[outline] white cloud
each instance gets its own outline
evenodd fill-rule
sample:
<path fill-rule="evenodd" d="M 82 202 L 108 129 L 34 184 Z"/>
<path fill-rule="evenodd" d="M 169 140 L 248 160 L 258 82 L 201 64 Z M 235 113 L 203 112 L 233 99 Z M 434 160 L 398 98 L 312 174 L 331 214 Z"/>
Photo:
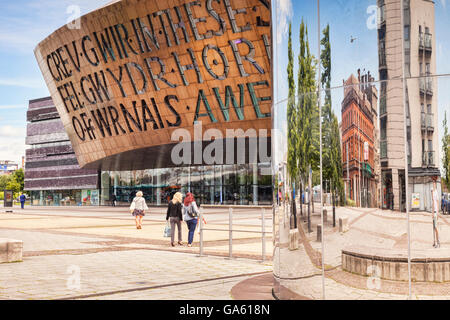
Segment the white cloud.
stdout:
<path fill-rule="evenodd" d="M 4 126 L 0 126 L 0 160 L 5 160 L 20 161 L 21 157 L 25 154 L 26 147 L 25 142 L 26 129 L 22 127 L 15 127 L 8 125 Z"/>
<path fill-rule="evenodd" d="M 277 43 L 281 43 L 282 42 L 285 35 L 287 34 L 289 26 L 289 21 L 292 17 L 293 15 L 293 11 L 292 4 L 291 0 L 277 0 L 277 24 L 276 28 L 277 32 Z"/>
<path fill-rule="evenodd" d="M 10 125 L 3 125 L 5 126 L 0 126 L 0 137 L 17 138 L 23 138 L 23 140 L 25 140 L 26 130 L 24 127 L 14 127 Z"/>
<path fill-rule="evenodd" d="M 441 0 L 441 3 L 444 8 L 445 10 L 446 8 L 446 0 Z"/>
<path fill-rule="evenodd" d="M 28 107 L 24 105 L 0 105 L 0 110 L 4 110 L 17 109 L 23 109 Z M 0 119 L 1 121 L 1 117 Z"/>
<path fill-rule="evenodd" d="M 46 88 L 46 86 L 44 81 L 45 80 L 36 78 L 37 79 L 27 78 L 15 78 L 17 79 L 11 78 L 0 78 L 0 86 L 12 86 L 16 87 L 33 88 L 33 89 L 40 88 Z"/>

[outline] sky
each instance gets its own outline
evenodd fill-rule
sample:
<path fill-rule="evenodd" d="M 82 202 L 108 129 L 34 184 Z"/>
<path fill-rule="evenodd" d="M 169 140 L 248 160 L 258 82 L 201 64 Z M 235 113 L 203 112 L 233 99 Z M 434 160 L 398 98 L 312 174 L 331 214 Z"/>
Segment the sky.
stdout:
<path fill-rule="evenodd" d="M 12 1 L 0 1 L 0 160 L 11 160 L 21 163 L 21 157 L 25 155 L 26 115 L 29 100 L 46 97 L 49 93 L 35 58 L 33 51 L 37 44 L 58 28 L 71 21 L 78 13 L 82 15 L 112 1 L 108 0 L 16 0 Z"/>
<path fill-rule="evenodd" d="M 320 29 L 323 30 L 328 23 L 330 27 L 330 39 L 332 64 L 331 69 L 331 88 L 342 86 L 343 82 L 353 73 L 356 77 L 358 69 L 369 71 L 376 81 L 379 79 L 378 68 L 378 49 L 376 19 L 376 0 L 320 0 Z M 287 53 L 288 25 L 292 22 L 292 35 L 294 54 L 294 77 L 297 82 L 299 43 L 299 27 L 302 20 L 307 24 L 311 54 L 318 57 L 318 34 L 317 1 L 281 0 L 275 0 L 278 7 L 275 24 L 277 39 L 277 46 L 274 54 L 277 58 L 277 64 L 275 68 L 275 86 L 280 90 L 273 99 L 284 100 L 287 96 Z M 446 52 L 450 52 L 450 4 L 445 0 L 436 0 L 435 5 L 435 25 L 436 49 L 435 47 L 437 74 L 450 74 L 450 61 Z M 439 144 L 442 145 L 444 109 L 447 111 L 447 119 L 450 119 L 450 77 L 438 79 L 438 102 Z M 332 89 L 332 101 L 333 111 L 341 121 L 341 104 L 343 97 L 343 88 Z"/>

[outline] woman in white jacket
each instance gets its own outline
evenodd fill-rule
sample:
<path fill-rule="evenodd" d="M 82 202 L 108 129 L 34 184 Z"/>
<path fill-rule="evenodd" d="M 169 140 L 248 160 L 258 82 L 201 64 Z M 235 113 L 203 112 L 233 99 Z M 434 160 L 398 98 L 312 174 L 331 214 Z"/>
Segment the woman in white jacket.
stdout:
<path fill-rule="evenodd" d="M 133 216 L 135 216 L 136 228 L 138 229 L 142 229 L 142 224 L 143 216 L 145 216 L 145 210 L 148 210 L 145 199 L 142 192 L 138 191 L 136 194 L 136 196 L 133 200 L 130 207 L 130 210 Z"/>

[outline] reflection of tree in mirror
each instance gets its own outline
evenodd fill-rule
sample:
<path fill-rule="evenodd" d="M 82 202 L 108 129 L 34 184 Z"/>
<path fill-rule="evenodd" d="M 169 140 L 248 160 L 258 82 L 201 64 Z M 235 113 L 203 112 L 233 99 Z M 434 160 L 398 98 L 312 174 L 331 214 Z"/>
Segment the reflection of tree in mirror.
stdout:
<path fill-rule="evenodd" d="M 323 37 L 321 40 L 321 45 L 323 48 L 321 52 L 321 64 L 323 67 L 321 78 L 321 82 L 325 92 L 325 101 L 322 110 L 322 128 L 323 158 L 323 179 L 330 181 L 330 190 L 332 195 L 333 213 L 333 226 L 335 226 L 335 205 L 337 194 L 342 200 L 342 192 L 343 188 L 342 177 L 341 146 L 338 122 L 337 118 L 332 110 L 331 87 L 331 51 L 329 33 L 330 29 L 328 24 L 327 26 L 323 31 Z"/>
<path fill-rule="evenodd" d="M 442 181 L 450 192 L 450 165 L 449 161 L 450 157 L 450 133 L 448 132 L 447 119 L 447 115 L 445 111 L 444 116 L 443 124 L 444 132 L 442 141 L 442 145 L 443 157 L 442 156 L 443 170 L 442 174 L 443 178 Z"/>
<path fill-rule="evenodd" d="M 299 63 L 298 80 L 298 103 L 297 107 L 298 113 L 298 128 L 299 132 L 298 149 L 299 173 L 298 180 L 302 182 L 308 179 L 309 183 L 308 190 L 312 191 L 311 178 L 311 170 L 317 170 L 319 163 L 319 110 L 317 102 L 315 73 L 316 74 L 315 58 L 310 52 L 307 27 L 302 19 L 300 27 L 300 51 L 298 59 Z M 311 221 L 310 217 L 312 198 L 312 192 L 309 192 L 308 211 L 308 232 L 311 232 Z M 303 182 L 299 191 L 303 191 Z"/>

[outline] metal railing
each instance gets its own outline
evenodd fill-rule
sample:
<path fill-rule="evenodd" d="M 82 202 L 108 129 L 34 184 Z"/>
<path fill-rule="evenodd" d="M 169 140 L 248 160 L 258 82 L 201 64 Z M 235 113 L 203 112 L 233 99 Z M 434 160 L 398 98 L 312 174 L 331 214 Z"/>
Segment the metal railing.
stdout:
<path fill-rule="evenodd" d="M 433 166 L 434 164 L 434 151 L 428 151 L 428 165 Z"/>
<path fill-rule="evenodd" d="M 380 67 L 385 67 L 387 66 L 386 61 L 386 54 L 384 49 L 379 49 L 379 67 L 382 68 Z M 383 45 L 384 47 L 384 43 L 383 41 Z"/>
<path fill-rule="evenodd" d="M 386 19 L 385 14 L 385 5 L 378 7 L 378 27 L 380 27 L 384 22 L 385 24 Z"/>
<path fill-rule="evenodd" d="M 262 248 L 262 253 L 261 251 L 262 259 L 263 263 L 266 259 L 266 234 L 272 234 L 272 232 L 267 232 L 265 224 L 266 223 L 265 214 L 265 208 L 261 208 L 261 231 L 249 230 L 233 229 L 233 209 L 229 207 L 229 224 L 228 229 L 205 228 L 203 221 L 203 208 L 200 208 L 199 221 L 200 219 L 199 226 L 200 237 L 199 250 L 199 255 L 200 257 L 204 256 L 204 248 L 203 231 L 229 231 L 229 258 L 232 259 L 233 257 L 233 232 L 250 233 L 254 233 L 261 234 Z"/>
<path fill-rule="evenodd" d="M 422 76 L 425 78 L 420 78 L 419 85 L 420 90 L 423 92 L 430 93 L 432 93 L 433 89 L 432 83 L 432 79 L 429 77 Z"/>
<path fill-rule="evenodd" d="M 431 49 L 432 47 L 432 35 L 428 33 L 425 33 L 424 36 L 424 45 L 426 49 Z"/>
<path fill-rule="evenodd" d="M 425 166 L 434 166 L 434 151 L 426 151 L 422 153 L 422 164 Z"/>
<path fill-rule="evenodd" d="M 425 112 L 421 112 L 421 126 L 422 130 L 426 130 L 426 114 Z"/>
<path fill-rule="evenodd" d="M 380 158 L 387 158 L 387 140 L 383 140 L 385 141 L 380 141 Z"/>
<path fill-rule="evenodd" d="M 426 123 L 427 129 L 432 130 L 434 129 L 433 121 L 434 115 L 431 113 L 427 113 L 426 116 Z"/>
<path fill-rule="evenodd" d="M 431 132 L 434 128 L 433 122 L 434 114 L 430 113 L 421 112 L 421 126 L 422 130 L 431 130 Z"/>
<path fill-rule="evenodd" d="M 382 96 L 380 99 L 380 115 L 384 115 L 386 112 L 387 111 L 386 106 L 386 96 Z"/>
<path fill-rule="evenodd" d="M 432 34 L 428 33 L 422 33 L 424 32 L 420 33 L 419 34 L 419 49 L 427 49 L 431 50 L 432 48 Z"/>

